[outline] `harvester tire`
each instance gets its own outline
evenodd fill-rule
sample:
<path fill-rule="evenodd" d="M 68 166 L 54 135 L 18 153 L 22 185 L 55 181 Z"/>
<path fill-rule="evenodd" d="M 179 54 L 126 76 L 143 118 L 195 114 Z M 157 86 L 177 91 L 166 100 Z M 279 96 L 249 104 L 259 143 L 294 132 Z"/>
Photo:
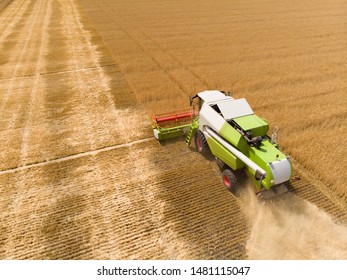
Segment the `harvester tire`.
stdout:
<path fill-rule="evenodd" d="M 205 137 L 203 133 L 199 130 L 198 130 L 195 135 L 195 145 L 199 153 L 203 154 L 201 155 L 206 155 L 209 150 L 209 149 L 206 138 Z"/>
<path fill-rule="evenodd" d="M 221 174 L 221 176 L 223 183 L 228 190 L 235 194 L 236 194 L 236 189 L 237 179 L 234 173 L 229 169 L 225 169 Z"/>

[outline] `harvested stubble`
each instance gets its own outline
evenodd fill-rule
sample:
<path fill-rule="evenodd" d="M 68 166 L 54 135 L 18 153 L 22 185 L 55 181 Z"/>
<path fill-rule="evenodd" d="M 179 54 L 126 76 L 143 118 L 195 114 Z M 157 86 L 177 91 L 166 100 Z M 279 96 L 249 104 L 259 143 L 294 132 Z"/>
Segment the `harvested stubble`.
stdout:
<path fill-rule="evenodd" d="M 1 258 L 117 258 L 117 254 L 102 246 L 102 242 L 112 242 L 112 237 L 105 240 L 98 238 L 100 234 L 97 229 L 107 213 L 102 213 L 101 218 L 94 218 L 93 214 L 101 202 L 101 197 L 108 203 L 113 201 L 114 197 L 107 196 L 124 178 L 109 182 L 103 178 L 105 171 L 100 170 L 100 161 L 106 161 L 102 169 L 107 169 L 110 160 L 104 157 L 95 158 L 94 150 L 102 149 L 107 152 L 107 147 L 116 147 L 148 136 L 150 122 L 136 119 L 131 114 L 142 116 L 141 109 L 134 106 L 129 114 L 129 104 L 133 104 L 132 94 L 119 69 L 86 18 L 81 15 L 75 1 L 61 0 L 63 1 L 13 1 L 11 5 L 1 13 L 0 21 L 2 58 L 0 71 L 1 107 L 1 140 L 0 203 L 2 225 L 0 229 Z M 118 156 L 109 173 L 111 178 L 120 161 Z M 132 128 L 135 124 L 139 126 L 132 134 L 123 135 L 127 128 Z M 98 188 L 107 188 L 103 197 Z M 93 247 L 100 247 L 100 253 Z M 12 19 L 13 25 L 7 23 Z"/>

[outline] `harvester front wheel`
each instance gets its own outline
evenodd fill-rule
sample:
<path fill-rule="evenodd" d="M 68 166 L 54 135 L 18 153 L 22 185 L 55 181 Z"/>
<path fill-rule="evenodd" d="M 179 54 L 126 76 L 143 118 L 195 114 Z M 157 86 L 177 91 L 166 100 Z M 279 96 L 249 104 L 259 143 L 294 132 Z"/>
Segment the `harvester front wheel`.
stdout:
<path fill-rule="evenodd" d="M 236 187 L 237 179 L 234 173 L 229 169 L 225 169 L 221 174 L 222 179 L 223 183 L 227 189 L 233 193 L 235 193 L 236 189 Z"/>
<path fill-rule="evenodd" d="M 195 145 L 200 154 L 206 155 L 209 149 L 206 138 L 205 137 L 203 133 L 200 130 L 196 132 L 195 137 Z"/>

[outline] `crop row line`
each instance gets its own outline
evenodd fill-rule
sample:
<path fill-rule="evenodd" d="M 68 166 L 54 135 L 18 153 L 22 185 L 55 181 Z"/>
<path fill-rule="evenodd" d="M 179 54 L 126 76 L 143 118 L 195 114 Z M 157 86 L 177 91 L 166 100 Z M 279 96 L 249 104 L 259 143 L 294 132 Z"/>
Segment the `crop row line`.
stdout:
<path fill-rule="evenodd" d="M 18 172 L 26 170 L 31 168 L 38 167 L 42 167 L 51 164 L 58 163 L 70 160 L 81 158 L 87 156 L 94 156 L 100 153 L 114 150 L 123 148 L 127 148 L 135 145 L 147 142 L 153 141 L 156 139 L 153 137 L 148 137 L 141 139 L 132 141 L 125 143 L 114 145 L 107 146 L 79 153 L 61 157 L 39 162 L 27 164 L 26 165 L 18 166 L 13 168 L 2 170 L 0 172 L 0 176 L 5 174 L 9 174 Z"/>
<path fill-rule="evenodd" d="M 30 130 L 30 124 L 34 116 L 34 107 L 36 103 L 36 99 L 40 81 L 40 69 L 44 63 L 44 57 L 43 55 L 47 45 L 48 40 L 47 38 L 48 34 L 47 32 L 48 26 L 52 12 L 52 8 L 51 3 L 47 3 L 49 4 L 45 8 L 45 15 L 42 24 L 41 32 L 42 36 L 41 42 L 39 47 L 37 63 L 34 71 L 35 75 L 35 79 L 33 85 L 30 95 L 28 110 L 27 116 L 25 120 L 24 130 L 23 131 L 21 144 L 19 164 L 20 164 L 26 159 L 28 152 L 28 141 Z"/>
<path fill-rule="evenodd" d="M 20 34 L 17 39 L 17 43 L 23 41 L 22 38 L 32 38 L 32 36 L 33 30 L 39 18 L 41 6 L 42 6 L 42 2 L 40 1 L 41 2 L 36 2 L 36 6 L 33 7 L 33 13 L 28 17 L 28 21 L 26 23 L 25 27 Z M 12 73 L 12 78 L 16 77 L 18 72 L 20 69 L 23 60 L 28 58 L 28 54 L 27 50 L 30 42 L 29 41 L 31 40 L 24 40 L 24 45 L 21 45 L 20 48 L 21 50 L 17 60 L 14 69 Z M 0 110 L 1 112 L 5 108 L 8 100 L 13 91 L 14 86 L 13 80 L 12 80 L 8 87 L 7 91 L 4 95 L 3 102 L 2 106 Z M 19 50 L 19 43 L 18 45 L 17 44 Z M 37 74 L 35 73 L 34 77 Z"/>
<path fill-rule="evenodd" d="M 79 69 L 68 70 L 60 71 L 54 71 L 39 73 L 40 76 L 46 76 L 64 74 L 69 74 L 75 72 L 83 72 L 93 70 L 97 70 L 105 68 L 114 66 L 118 66 L 118 64 L 114 63 L 110 63 L 112 64 L 107 64 L 99 66 L 84 67 Z M 36 76 L 38 74 L 27 74 L 29 75 L 15 76 L 17 77 L 0 78 L 0 82 L 3 81 L 10 81 L 15 80 L 28 78 L 32 78 Z"/>
<path fill-rule="evenodd" d="M 3 28 L 2 33 L 0 36 L 0 42 L 4 42 L 4 39 L 8 37 L 9 33 L 10 35 L 13 29 L 22 18 L 23 14 L 27 11 L 29 3 L 28 1 L 23 1 L 20 3 L 16 3 L 9 8 L 0 16 L 4 19 L 1 23 L 1 25 L 5 25 L 4 30 Z M 6 18 L 10 19 L 10 22 L 5 22 Z M 10 1 L 6 4 L 9 5 L 11 1 Z M 0 5 L 0 13 L 1 11 L 1 3 Z M 3 9 L 5 8 L 4 6 Z"/>
<path fill-rule="evenodd" d="M 11 0 L 6 0 L 2 3 L 0 3 L 0 12 L 2 12 L 5 8 L 9 6 L 9 4 L 13 1 Z"/>

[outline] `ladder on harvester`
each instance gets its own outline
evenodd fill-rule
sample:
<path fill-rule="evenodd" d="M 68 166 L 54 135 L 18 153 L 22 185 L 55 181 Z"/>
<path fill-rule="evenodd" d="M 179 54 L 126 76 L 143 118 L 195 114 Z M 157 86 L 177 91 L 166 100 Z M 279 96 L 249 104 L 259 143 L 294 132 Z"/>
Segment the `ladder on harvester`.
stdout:
<path fill-rule="evenodd" d="M 271 144 L 279 145 L 278 144 L 278 134 L 279 128 L 276 126 L 273 128 L 271 140 Z"/>
<path fill-rule="evenodd" d="M 199 127 L 199 120 L 197 117 L 189 127 L 185 141 L 188 146 L 190 145 L 192 139 L 196 132 Z"/>

